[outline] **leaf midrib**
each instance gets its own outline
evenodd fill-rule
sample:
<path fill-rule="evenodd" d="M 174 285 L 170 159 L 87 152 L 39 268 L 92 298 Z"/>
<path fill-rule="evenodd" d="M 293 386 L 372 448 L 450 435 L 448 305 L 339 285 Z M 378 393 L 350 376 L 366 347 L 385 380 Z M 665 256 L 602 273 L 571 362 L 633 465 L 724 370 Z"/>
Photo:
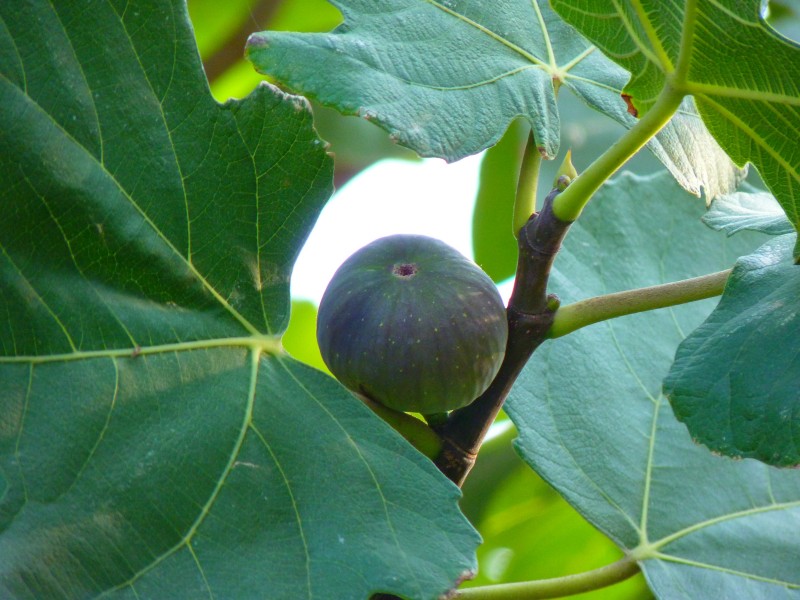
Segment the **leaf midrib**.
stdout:
<path fill-rule="evenodd" d="M 796 501 L 777 503 L 755 507 L 749 509 L 728 513 L 715 517 L 703 520 L 672 533 L 649 543 L 648 549 L 657 550 L 679 539 L 712 526 L 745 517 L 781 510 L 788 510 L 796 508 L 800 508 L 800 500 Z"/>
<path fill-rule="evenodd" d="M 690 79 L 680 85 L 678 89 L 687 93 L 695 95 L 701 94 L 705 96 L 715 96 L 757 102 L 774 103 L 783 105 L 800 106 L 800 96 L 789 96 L 784 94 L 759 90 L 747 89 L 728 87 L 696 81 Z"/>
<path fill-rule="evenodd" d="M 60 354 L 38 355 L 0 356 L 0 364 L 37 364 L 56 363 L 103 358 L 125 358 L 134 359 L 143 356 L 203 349 L 226 348 L 245 348 L 255 350 L 271 355 L 283 355 L 284 351 L 279 336 L 259 335 L 251 336 L 213 338 L 130 348 L 81 351 Z"/>

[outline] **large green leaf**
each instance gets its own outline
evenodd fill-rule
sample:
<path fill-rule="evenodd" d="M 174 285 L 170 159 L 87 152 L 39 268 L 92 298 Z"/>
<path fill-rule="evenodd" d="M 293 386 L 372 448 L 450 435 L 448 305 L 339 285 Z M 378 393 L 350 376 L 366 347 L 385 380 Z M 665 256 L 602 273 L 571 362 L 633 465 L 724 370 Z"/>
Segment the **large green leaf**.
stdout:
<path fill-rule="evenodd" d="M 291 34 L 270 31 L 252 35 L 246 52 L 257 68 L 296 89 L 347 114 L 357 114 L 384 127 L 394 139 L 423 156 L 437 156 L 453 160 L 478 152 L 496 143 L 514 119 L 521 115 L 531 123 L 536 143 L 544 157 L 553 158 L 558 152 L 560 133 L 556 95 L 559 87 L 566 87 L 591 106 L 629 127 L 635 122 L 619 95 L 628 74 L 600 53 L 555 14 L 545 0 L 507 0 L 492 3 L 469 0 L 453 2 L 406 0 L 338 0 L 333 3 L 341 9 L 346 22 L 330 34 Z M 649 145 L 685 188 L 698 195 L 702 187 L 709 198 L 733 189 L 741 175 L 709 135 L 689 101 L 680 116 Z"/>
<path fill-rule="evenodd" d="M 5 2 L 2 44 L 2 171 L 6 216 L 0 223 L 5 274 L 15 328 L 13 338 L 3 337 L 4 353 L 39 354 L 190 340 L 197 337 L 281 331 L 287 323 L 289 274 L 302 239 L 313 224 L 317 210 L 330 193 L 331 163 L 310 127 L 311 119 L 304 101 L 264 86 L 246 102 L 217 105 L 209 96 L 181 4 L 154 3 L 120 17 L 112 3 L 78 16 L 76 6 L 53 7 L 42 1 L 22 9 Z M 170 35 L 161 45 L 153 43 L 158 35 Z M 94 31 L 115 28 L 103 37 Z M 183 27 L 180 38 L 171 30 Z"/>
<path fill-rule="evenodd" d="M 660 390 L 678 343 L 707 316 L 713 300 L 601 322 L 546 344 L 533 356 L 514 388 L 506 408 L 519 430 L 518 448 L 525 459 L 591 522 L 639 562 L 655 595 L 666 598 L 777 598 L 800 598 L 799 541 L 795 533 L 800 525 L 800 473 L 772 468 L 751 459 L 737 460 L 716 456 L 693 442 L 684 425 L 677 421 Z M 727 239 L 700 224 L 701 207 L 683 203 L 666 204 L 665 198 L 681 193 L 663 175 L 649 178 L 621 177 L 604 187 L 570 232 L 553 269 L 553 289 L 565 302 L 637 286 L 656 284 L 723 269 L 762 238 L 746 232 Z"/>
<path fill-rule="evenodd" d="M 473 566 L 478 536 L 457 509 L 458 490 L 425 459 L 332 379 L 285 356 L 278 337 L 289 317 L 289 269 L 331 188 L 332 162 L 315 134 L 307 102 L 264 85 L 242 102 L 216 104 L 209 94 L 185 10 L 179 0 L 149 0 L 131 4 L 100 1 L 93 3 L 8 2 L 0 4 L 0 206 L 0 383 L 0 598 L 178 597 L 365 598 L 378 589 L 416 598 L 436 598 Z"/>
<path fill-rule="evenodd" d="M 797 466 L 800 461 L 800 267 L 791 261 L 795 235 L 785 235 L 767 243 L 755 253 L 741 259 L 733 270 L 719 305 L 703 325 L 693 332 L 679 347 L 675 361 L 665 382 L 664 390 L 678 418 L 686 423 L 693 437 L 716 451 L 730 456 L 755 458 L 779 466 Z"/>
<path fill-rule="evenodd" d="M 503 5 L 472 2 L 450 3 L 384 0 L 348 0 L 334 3 L 342 13 L 346 22 L 331 34 L 285 34 L 277 31 L 251 35 L 246 52 L 257 68 L 348 114 L 358 114 L 382 124 L 400 143 L 416 150 L 421 156 L 440 156 L 454 159 L 473 154 L 495 143 L 517 114 L 531 119 L 538 144 L 545 155 L 554 156 L 558 150 L 559 125 L 551 76 L 555 58 L 548 53 L 546 32 L 555 16 L 550 10 L 542 11 L 536 3 L 513 1 Z M 586 44 L 580 42 L 572 49 L 585 50 Z M 530 27 L 517 22 L 521 16 Z"/>
<path fill-rule="evenodd" d="M 752 162 L 797 229 L 800 225 L 800 46 L 777 33 L 762 19 L 762 0 L 710 0 L 691 2 L 676 0 L 626 0 L 610 3 L 605 0 L 553 0 L 554 9 L 633 75 L 624 89 L 641 116 L 650 108 L 665 85 L 693 96 L 704 122 L 725 151 L 740 165 Z"/>
<path fill-rule="evenodd" d="M 92 360 L 60 361 L 2 366 L 4 431 L 1 449 L 5 483 L 0 540 L 0 595 L 4 598 L 75 598 L 114 592 L 120 597 L 161 598 L 231 597 L 236 598 L 367 598 L 372 591 L 386 590 L 416 598 L 434 598 L 452 584 L 463 569 L 472 567 L 476 536 L 454 509 L 458 494 L 431 465 L 329 377 L 286 358 L 257 358 L 257 352 L 221 342 L 219 348 L 159 353 L 132 358 L 112 355 Z"/>

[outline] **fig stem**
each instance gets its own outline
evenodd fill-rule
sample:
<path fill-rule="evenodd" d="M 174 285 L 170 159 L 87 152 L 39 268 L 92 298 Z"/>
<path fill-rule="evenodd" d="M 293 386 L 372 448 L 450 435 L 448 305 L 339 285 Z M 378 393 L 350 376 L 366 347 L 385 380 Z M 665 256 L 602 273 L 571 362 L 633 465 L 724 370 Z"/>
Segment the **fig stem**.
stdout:
<path fill-rule="evenodd" d="M 364 394 L 354 393 L 363 403 L 390 425 L 418 450 L 432 460 L 442 451 L 442 443 L 438 435 L 427 425 L 422 421 L 410 415 L 387 407 L 373 400 Z"/>
<path fill-rule="evenodd" d="M 547 338 L 558 304 L 546 291 L 550 269 L 571 223 L 557 218 L 553 211 L 553 201 L 561 192 L 557 187 L 547 196 L 541 211 L 532 215 L 520 231 L 518 239 L 519 253 L 516 279 L 507 310 L 509 331 L 505 357 L 498 373 L 486 391 L 468 406 L 452 412 L 446 422 L 434 428 L 443 440 L 442 450 L 435 461 L 438 468 L 450 479 L 460 487 L 474 464 L 479 449 L 485 436 L 500 410 L 515 380 L 536 348 Z"/>
<path fill-rule="evenodd" d="M 428 426 L 435 428 L 445 423 L 448 417 L 448 412 L 440 412 L 438 413 L 432 413 L 422 414 L 423 419 L 427 422 Z"/>

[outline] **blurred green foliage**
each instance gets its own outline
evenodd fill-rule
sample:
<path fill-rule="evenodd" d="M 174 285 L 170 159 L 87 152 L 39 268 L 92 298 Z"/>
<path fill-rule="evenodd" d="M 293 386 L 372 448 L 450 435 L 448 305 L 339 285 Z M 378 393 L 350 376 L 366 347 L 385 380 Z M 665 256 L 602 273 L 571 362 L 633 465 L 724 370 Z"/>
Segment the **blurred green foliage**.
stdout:
<path fill-rule="evenodd" d="M 289 325 L 282 339 L 283 346 L 294 358 L 321 370 L 330 373 L 323 361 L 316 339 L 317 308 L 315 304 L 307 300 L 293 300 Z"/>

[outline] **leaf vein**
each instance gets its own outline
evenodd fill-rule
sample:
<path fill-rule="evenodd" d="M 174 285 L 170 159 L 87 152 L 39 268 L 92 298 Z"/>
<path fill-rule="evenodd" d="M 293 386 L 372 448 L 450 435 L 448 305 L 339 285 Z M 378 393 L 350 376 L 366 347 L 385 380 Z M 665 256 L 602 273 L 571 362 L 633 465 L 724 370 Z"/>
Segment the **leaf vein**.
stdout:
<path fill-rule="evenodd" d="M 797 167 L 793 165 L 756 132 L 736 115 L 724 107 L 712 98 L 708 96 L 703 96 L 703 100 L 714 106 L 719 114 L 744 133 L 757 144 L 760 148 L 780 165 L 791 178 L 790 180 L 796 183 L 800 182 L 800 173 L 798 173 Z M 797 215 L 794 216 L 796 221 Z"/>
<path fill-rule="evenodd" d="M 132 588 L 136 581 L 183 548 L 189 546 L 191 541 L 210 512 L 231 472 L 244 443 L 248 426 L 251 422 L 255 401 L 260 352 L 253 348 L 250 352 L 250 387 L 244 413 L 243 422 L 236 440 L 231 451 L 230 456 L 205 504 L 201 507 L 198 516 L 188 529 L 173 546 L 158 556 L 148 565 L 140 570 L 127 580 L 108 590 L 106 594 L 128 587 Z"/>
<path fill-rule="evenodd" d="M 435 0 L 422 0 L 485 34 L 536 65 L 547 68 L 547 64 L 525 50 L 494 32 L 488 28 L 465 16 L 447 7 Z"/>
<path fill-rule="evenodd" d="M 69 332 L 64 324 L 55 312 L 38 292 L 22 271 L 16 264 L 6 250 L 4 246 L 0 245 L 0 250 L 10 265 L 17 274 L 21 282 L 26 288 L 26 292 L 30 293 L 43 307 L 62 331 L 67 341 L 73 352 L 77 352 L 77 347 Z M 0 357 L 0 363 L 7 357 Z"/>
<path fill-rule="evenodd" d="M 297 523 L 299 536 L 302 544 L 305 558 L 306 586 L 308 594 L 308 598 L 312 598 L 311 559 L 302 518 L 298 505 L 297 500 L 294 495 L 290 481 L 282 466 L 280 461 L 265 437 L 252 422 L 249 425 L 250 429 L 254 432 L 270 456 L 279 472 L 287 492 L 295 517 Z"/>
<path fill-rule="evenodd" d="M 793 582 L 767 577 L 761 576 L 736 569 L 733 569 L 712 564 L 662 553 L 656 553 L 653 557 L 661 560 L 723 573 L 730 575 L 739 576 L 752 580 L 771 584 L 784 586 L 790 589 L 800 589 L 800 583 Z"/>
<path fill-rule="evenodd" d="M 407 554 L 403 550 L 389 510 L 389 503 L 384 493 L 378 477 L 356 441 L 349 432 L 324 403 L 315 396 L 292 371 L 282 359 L 277 361 L 295 382 L 297 386 L 301 389 L 327 414 L 330 419 L 340 430 L 355 451 L 375 485 L 375 489 L 380 499 L 386 522 L 399 553 L 405 560 L 408 574 L 416 572 L 410 564 Z M 416 582 L 419 596 L 424 596 L 425 592 L 421 588 L 421 583 L 418 578 Z"/>
<path fill-rule="evenodd" d="M 652 547 L 657 550 L 679 539 L 712 526 L 745 517 L 781 510 L 790 510 L 796 508 L 800 508 L 800 500 L 795 501 L 770 504 L 733 512 L 704 520 L 684 528 L 651 543 Z"/>

